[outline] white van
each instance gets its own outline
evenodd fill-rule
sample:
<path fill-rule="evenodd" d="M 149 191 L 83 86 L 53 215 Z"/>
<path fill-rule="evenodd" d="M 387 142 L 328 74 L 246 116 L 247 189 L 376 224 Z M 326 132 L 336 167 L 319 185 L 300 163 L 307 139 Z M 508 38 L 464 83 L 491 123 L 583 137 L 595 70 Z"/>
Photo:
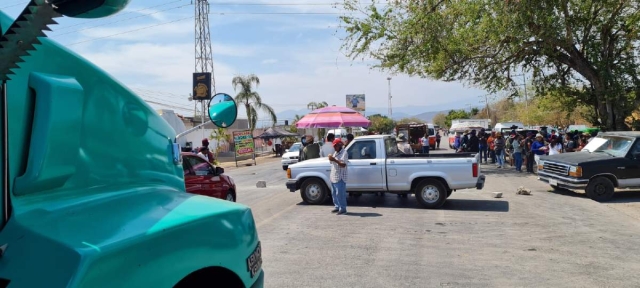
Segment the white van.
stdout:
<path fill-rule="evenodd" d="M 346 142 L 346 138 L 348 133 L 346 129 L 344 128 L 336 128 L 338 129 L 333 129 L 327 130 L 327 131 L 322 142 L 326 141 L 326 139 L 329 133 L 333 133 L 335 135 L 336 139 L 341 139 Z"/>
<path fill-rule="evenodd" d="M 508 136 L 509 132 L 512 130 L 511 126 L 516 126 L 517 128 L 515 129 L 523 129 L 525 128 L 523 123 L 519 122 L 500 122 L 502 123 L 497 123 L 493 129 L 494 132 L 501 132 L 504 136 Z"/>

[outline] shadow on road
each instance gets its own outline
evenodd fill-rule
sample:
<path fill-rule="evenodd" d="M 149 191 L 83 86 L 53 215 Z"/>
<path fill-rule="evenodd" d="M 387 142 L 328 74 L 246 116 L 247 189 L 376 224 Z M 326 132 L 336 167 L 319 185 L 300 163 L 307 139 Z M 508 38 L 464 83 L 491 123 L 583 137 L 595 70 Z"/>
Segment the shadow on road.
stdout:
<path fill-rule="evenodd" d="M 366 217 L 379 217 L 384 215 L 377 213 L 369 213 L 363 212 L 365 213 L 353 212 L 349 212 L 345 215 L 347 216 L 351 216 Z"/>
<path fill-rule="evenodd" d="M 372 195 L 363 195 L 359 197 L 347 197 L 347 207 L 396 208 L 405 208 L 427 210 L 418 203 L 414 196 L 411 195 L 407 198 L 402 198 L 398 197 L 394 194 L 386 194 L 385 197 Z M 509 202 L 502 200 L 482 200 L 456 199 L 448 198 L 441 210 L 464 211 L 497 212 L 509 212 Z M 330 198 L 323 204 L 329 206 L 333 205 Z M 303 202 L 301 202 L 296 205 L 308 205 Z M 361 217 L 376 217 L 378 216 L 367 216 Z M 356 212 L 354 216 L 359 216 Z M 365 214 L 369 213 L 361 213 Z M 378 213 L 370 213 L 374 214 Z"/>
<path fill-rule="evenodd" d="M 609 201 L 602 203 L 640 203 L 640 190 L 628 190 L 618 190 L 614 193 L 613 198 Z M 561 188 L 557 188 L 551 192 L 560 195 L 581 198 L 588 198 L 585 192 L 579 191 L 575 191 Z"/>

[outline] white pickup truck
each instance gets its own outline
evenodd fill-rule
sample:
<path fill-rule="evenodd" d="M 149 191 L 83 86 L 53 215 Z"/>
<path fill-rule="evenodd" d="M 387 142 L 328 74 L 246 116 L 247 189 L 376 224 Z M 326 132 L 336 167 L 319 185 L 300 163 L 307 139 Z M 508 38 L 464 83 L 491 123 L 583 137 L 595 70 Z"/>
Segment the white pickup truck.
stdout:
<path fill-rule="evenodd" d="M 481 174 L 476 154 L 468 153 L 433 154 L 404 154 L 397 149 L 395 138 L 389 135 L 359 136 L 346 148 L 349 156 L 347 190 L 350 194 L 373 193 L 391 193 L 404 195 L 415 194 L 419 203 L 426 208 L 432 209 L 441 207 L 452 192 L 458 189 L 476 188 L 481 190 L 484 186 L 485 176 Z M 286 186 L 292 193 L 300 189 L 303 202 L 310 204 L 323 204 L 331 194 L 329 177 L 331 166 L 327 158 L 317 158 L 290 165 L 287 171 L 288 180 Z"/>

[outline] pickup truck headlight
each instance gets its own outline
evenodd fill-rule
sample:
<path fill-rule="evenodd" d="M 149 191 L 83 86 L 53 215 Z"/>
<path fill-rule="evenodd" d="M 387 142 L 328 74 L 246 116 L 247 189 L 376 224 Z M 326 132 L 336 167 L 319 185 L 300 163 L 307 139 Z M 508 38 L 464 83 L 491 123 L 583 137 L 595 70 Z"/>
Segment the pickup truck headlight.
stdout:
<path fill-rule="evenodd" d="M 582 177 L 582 168 L 579 166 L 570 166 L 569 171 L 569 176 L 578 177 Z"/>

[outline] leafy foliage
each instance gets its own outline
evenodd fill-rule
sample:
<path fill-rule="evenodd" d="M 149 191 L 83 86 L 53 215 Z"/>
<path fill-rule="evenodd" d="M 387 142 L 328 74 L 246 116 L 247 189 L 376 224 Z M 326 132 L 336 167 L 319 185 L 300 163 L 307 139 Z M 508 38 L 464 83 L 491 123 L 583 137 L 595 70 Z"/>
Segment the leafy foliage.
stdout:
<path fill-rule="evenodd" d="M 232 79 L 232 85 L 235 91 L 239 91 L 234 100 L 240 105 L 244 105 L 245 107 L 248 120 L 251 132 L 255 131 L 256 124 L 258 120 L 258 111 L 263 111 L 270 117 L 274 126 L 277 121 L 277 117 L 275 111 L 268 105 L 262 102 L 262 99 L 258 92 L 253 91 L 253 86 L 258 87 L 260 83 L 259 77 L 254 74 L 252 74 L 245 76 L 237 76 Z"/>
<path fill-rule="evenodd" d="M 418 123 L 424 123 L 425 121 L 421 119 L 414 117 L 411 117 L 407 118 L 403 118 L 397 121 L 397 124 L 401 124 Z"/>
<path fill-rule="evenodd" d="M 369 132 L 371 132 L 383 134 L 387 134 L 392 132 L 396 125 L 394 121 L 390 118 L 389 117 L 378 114 L 374 114 L 367 117 L 371 122 L 371 124 L 368 129 Z"/>
<path fill-rule="evenodd" d="M 456 0 L 390 1 L 385 7 L 362 3 L 358 0 L 345 0 L 344 6 L 350 15 L 340 17 L 347 34 L 343 47 L 351 57 L 369 57 L 378 61 L 376 67 L 393 72 L 450 81 L 463 81 L 483 88 L 490 92 L 509 91 L 513 99 L 518 95 L 519 84 L 514 80 L 514 72 L 521 71 L 532 75 L 532 83 L 537 93 L 560 99 L 558 103 L 568 108 L 580 105 L 590 107 L 588 121 L 611 131 L 628 129 L 625 120 L 640 103 L 639 58 L 637 54 L 640 43 L 640 2 L 636 0 L 525 0 L 515 1 L 493 0 Z"/>
<path fill-rule="evenodd" d="M 441 113 L 437 113 L 439 114 L 434 115 L 432 119 L 432 122 L 436 125 L 440 126 L 442 128 L 448 127 L 446 124 L 446 118 L 447 114 Z"/>
<path fill-rule="evenodd" d="M 445 123 L 444 127 L 451 127 L 452 121 L 452 120 L 461 119 L 467 119 L 471 118 L 471 117 L 470 113 L 462 109 L 458 110 L 450 110 L 446 116 L 445 117 Z"/>

